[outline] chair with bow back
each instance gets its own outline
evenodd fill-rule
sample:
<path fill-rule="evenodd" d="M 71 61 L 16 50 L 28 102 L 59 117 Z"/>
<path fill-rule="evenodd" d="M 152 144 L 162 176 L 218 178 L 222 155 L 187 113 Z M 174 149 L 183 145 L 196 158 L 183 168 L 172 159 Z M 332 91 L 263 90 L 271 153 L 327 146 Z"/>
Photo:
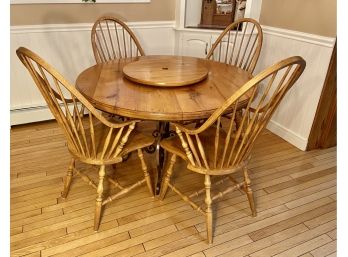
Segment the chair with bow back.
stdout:
<path fill-rule="evenodd" d="M 252 74 L 259 58 L 263 40 L 263 34 L 261 26 L 256 20 L 249 18 L 242 18 L 232 23 L 228 26 L 225 29 L 216 40 L 208 53 L 206 59 L 224 63 L 235 66 L 247 71 Z M 239 126 L 239 121 L 242 114 L 238 111 L 236 114 L 236 125 Z M 194 121 L 199 127 L 205 120 Z M 230 118 L 230 113 L 226 112 L 225 117 Z M 185 124 L 193 123 L 191 121 L 186 121 Z"/>
<path fill-rule="evenodd" d="M 143 155 L 142 149 L 153 144 L 154 140 L 151 136 L 146 136 L 136 131 L 135 127 L 138 120 L 132 120 L 118 123 L 110 121 L 103 117 L 77 89 L 67 81 L 50 65 L 34 53 L 26 48 L 21 47 L 16 51 L 19 58 L 28 70 L 45 100 L 48 106 L 65 136 L 67 141 L 67 146 L 72 158 L 67 173 L 62 194 L 63 199 L 67 197 L 72 179 L 74 174 L 78 175 L 91 186 L 95 188 L 97 192 L 95 216 L 94 221 L 94 229 L 98 230 L 101 217 L 102 206 L 123 195 L 145 183 L 150 191 L 151 196 L 153 196 L 152 184 Z M 122 186 L 118 181 L 106 176 L 105 166 L 122 162 L 124 156 L 133 151 L 137 151 L 139 157 L 142 170 L 144 174 L 144 178 L 126 187 Z M 97 184 L 90 178 L 74 167 L 76 159 L 85 163 L 99 166 L 99 180 Z M 104 183 L 105 177 L 115 187 L 119 189 L 118 192 L 105 198 Z"/>
<path fill-rule="evenodd" d="M 242 18 L 229 25 L 219 36 L 211 48 L 206 57 L 208 59 L 236 66 L 251 73 L 253 73 L 259 57 L 262 46 L 263 38 L 263 34 L 261 26 L 256 20 L 249 18 Z"/>
<path fill-rule="evenodd" d="M 177 136 L 166 139 L 161 142 L 161 146 L 169 153 L 168 158 L 169 162 L 161 189 L 161 198 L 163 199 L 169 187 L 196 210 L 206 216 L 207 238 L 210 244 L 213 240 L 213 229 L 212 224 L 213 218 L 212 205 L 213 201 L 237 189 L 243 190 L 247 196 L 253 216 L 257 216 L 247 167 L 255 141 L 258 137 L 285 95 L 301 75 L 305 67 L 305 62 L 301 57 L 295 56 L 281 61 L 259 73 L 236 92 L 199 127 L 195 128 L 176 123 L 171 124 L 176 128 Z M 205 176 L 204 188 L 187 196 L 172 184 L 171 179 L 177 156 L 181 157 L 187 164 L 187 169 Z M 227 180 L 233 184 L 215 195 L 211 196 L 211 176 L 223 176 L 212 185 L 220 185 Z M 205 209 L 191 199 L 205 192 Z M 242 115 L 239 126 L 236 126 L 236 113 L 242 108 Z M 232 174 L 242 172 L 243 180 L 239 182 Z M 230 119 L 224 119 L 224 112 L 232 109 Z"/>
<path fill-rule="evenodd" d="M 138 40 L 134 34 L 126 24 L 120 20 L 114 17 L 108 16 L 102 16 L 95 22 L 92 29 L 91 38 L 92 46 L 94 54 L 95 59 L 97 63 L 101 63 L 121 58 L 131 58 L 139 56 L 144 56 L 145 54 Z"/>

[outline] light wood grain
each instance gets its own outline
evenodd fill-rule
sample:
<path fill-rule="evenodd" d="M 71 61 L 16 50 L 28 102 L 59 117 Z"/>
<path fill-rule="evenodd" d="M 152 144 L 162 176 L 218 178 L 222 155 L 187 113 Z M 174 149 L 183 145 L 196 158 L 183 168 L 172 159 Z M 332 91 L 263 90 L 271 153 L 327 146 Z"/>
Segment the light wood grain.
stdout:
<path fill-rule="evenodd" d="M 107 119 L 67 81 L 55 69 L 36 54 L 28 49 L 22 47 L 16 50 L 17 55 L 29 72 L 64 134 L 67 141 L 67 148 L 71 155 L 64 184 L 63 191 L 60 196 L 65 199 L 68 195 L 74 174 L 79 176 L 97 191 L 94 225 L 94 230 L 98 230 L 102 214 L 102 207 L 116 198 L 129 192 L 146 182 L 152 196 L 153 194 L 151 179 L 148 173 L 146 165 L 144 161 L 141 149 L 154 143 L 153 137 L 143 135 L 140 133 L 132 133 L 136 125 L 139 121 L 116 122 Z M 104 178 L 113 181 L 111 177 L 106 174 L 104 165 L 120 163 L 123 161 L 123 156 L 137 149 L 142 166 L 143 173 L 145 178 L 125 187 L 119 186 L 120 192 L 109 195 L 105 200 L 105 195 Z M 76 161 L 99 166 L 99 174 L 98 183 L 78 169 L 76 169 Z M 12 185 L 15 189 L 19 183 L 24 186 L 34 180 L 38 183 L 47 180 L 47 176 L 38 177 L 41 174 L 28 177 L 24 182 L 21 177 Z M 39 206 L 41 207 L 45 196 L 33 200 L 38 204 L 34 208 Z M 26 231 L 31 224 L 23 226 L 23 230 Z M 28 204 L 33 204 L 32 199 L 21 205 Z M 58 173 L 49 178 L 61 177 Z M 37 154 L 44 156 L 40 151 L 36 151 Z M 117 185 L 117 181 L 112 183 Z M 18 209 L 19 205 L 14 206 Z"/>
<path fill-rule="evenodd" d="M 164 56 L 153 59 L 142 59 L 128 64 L 123 67 L 123 73 L 127 79 L 142 84 L 163 87 L 168 87 L 187 86 L 204 80 L 208 75 L 208 70 L 197 58 L 180 56 Z"/>
<path fill-rule="evenodd" d="M 122 59 L 92 66 L 81 73 L 76 80 L 76 88 L 90 101 L 99 109 L 111 113 L 123 116 L 142 119 L 153 120 L 163 120 L 165 121 L 174 120 L 178 121 L 199 119 L 208 117 L 245 83 L 252 77 L 249 73 L 239 68 L 225 64 L 203 59 L 195 59 L 197 64 L 207 68 L 209 72 L 208 77 L 204 80 L 190 86 L 170 88 L 151 87 L 132 82 L 124 78 L 122 70 L 125 65 L 138 60 L 143 61 L 155 61 L 162 58 L 168 58 L 164 56 L 140 56 L 142 57 Z M 247 101 L 247 97 L 243 96 L 240 100 L 240 107 Z"/>
<path fill-rule="evenodd" d="M 256 208 L 248 170 L 247 166 L 250 160 L 254 143 L 262 130 L 266 125 L 284 96 L 301 75 L 305 67 L 305 61 L 300 57 L 294 56 L 281 61 L 259 73 L 222 104 L 203 124 L 194 128 L 177 123 L 172 123 L 176 130 L 177 136 L 163 140 L 160 145 L 175 157 L 177 155 L 186 161 L 188 170 L 205 175 L 205 190 L 201 190 L 194 194 L 187 196 L 175 187 L 170 181 L 173 171 L 173 164 L 169 166 L 160 197 L 164 199 L 168 186 L 196 210 L 206 216 L 208 244 L 212 244 L 213 231 L 212 202 L 235 190 L 245 191 L 251 210 L 252 216 L 256 216 Z M 216 194 L 211 195 L 211 175 L 226 175 L 232 184 L 223 190 L 219 190 Z M 237 118 L 239 101 L 249 92 L 251 96 L 243 109 L 243 115 Z M 194 197 L 205 191 L 206 195 L 204 207 L 195 203 Z M 224 114 L 232 107 L 232 111 L 227 121 L 223 124 Z M 243 180 L 238 180 L 230 174 L 243 172 Z M 292 180 L 290 176 L 285 176 L 279 179 L 283 182 Z M 300 203 L 295 201 L 289 203 L 288 209 Z M 277 183 L 277 179 L 272 179 L 270 183 Z M 263 93 L 260 87 L 264 84 Z M 312 201 L 310 196 L 308 201 Z"/>
<path fill-rule="evenodd" d="M 263 39 L 263 34 L 261 26 L 256 20 L 249 18 L 243 18 L 234 22 L 226 27 L 216 40 L 205 58 L 217 61 L 233 65 L 241 68 L 251 73 L 253 73 L 261 51 Z"/>
<path fill-rule="evenodd" d="M 54 183 L 41 185 L 29 176 L 11 177 L 12 184 L 16 186 L 11 199 L 11 222 L 16 228 L 11 236 L 11 256 L 47 256 L 79 253 L 94 256 L 188 256 L 195 254 L 202 257 L 204 253 L 210 256 L 222 255 L 227 256 L 269 256 L 283 252 L 325 234 L 333 240 L 325 245 L 321 240 L 302 245 L 301 252 L 317 252 L 328 253 L 333 251 L 336 237 L 335 200 L 330 197 L 319 198 L 290 210 L 284 205 L 335 186 L 336 182 L 336 173 L 321 174 L 319 169 L 310 174 L 307 179 L 299 180 L 290 176 L 287 187 L 283 185 L 278 189 L 267 193 L 262 186 L 277 177 L 279 172 L 284 172 L 283 176 L 295 173 L 300 174 L 303 163 L 324 165 L 325 156 L 336 151 L 336 148 L 306 152 L 302 152 L 265 129 L 255 144 L 250 165 L 255 168 L 250 170 L 250 176 L 259 215 L 254 218 L 250 216 L 250 210 L 245 195 L 237 191 L 217 200 L 214 205 L 216 216 L 214 236 L 214 244 L 210 246 L 204 240 L 206 236 L 206 228 L 204 219 L 174 193 L 169 191 L 164 201 L 153 201 L 145 187 L 135 189 L 135 193 L 106 205 L 98 234 L 93 231 L 93 215 L 95 200 L 95 190 L 79 180 L 73 180 L 68 200 L 58 198 L 64 183 L 61 178 Z M 55 152 L 56 146 L 49 144 L 51 135 L 56 135 L 57 142 L 65 142 L 62 132 L 55 121 L 11 127 L 11 173 L 29 174 L 44 169 L 48 173 L 40 175 L 49 178 L 58 175 L 63 176 L 61 167 L 68 166 L 70 158 L 63 143 L 60 152 Z M 179 157 L 174 168 L 181 171 L 174 173 L 173 178 L 182 192 L 188 195 L 201 189 L 205 176 L 188 171 L 185 163 Z M 139 160 L 137 154 L 133 154 L 126 163 L 119 163 L 117 168 L 119 183 L 132 183 L 143 177 Z M 97 167 L 78 162 L 75 167 L 83 171 L 93 179 L 98 179 Z M 40 197 L 46 201 L 45 207 L 22 205 L 25 201 Z M 256 241 L 245 240 L 252 233 L 264 228 L 267 236 Z M 157 165 L 151 155 L 143 154 L 151 174 Z M 154 125 L 150 122 L 137 124 L 145 131 L 151 133 Z M 36 157 L 36 150 L 45 151 L 50 161 Z M 306 177 L 307 170 L 304 165 L 301 177 Z M 110 167 L 106 168 L 107 175 L 114 170 Z M 213 177 L 212 186 L 219 179 Z M 289 149 L 298 156 L 289 155 Z M 66 229 L 65 235 L 61 234 L 62 229 Z M 16 207 L 23 209 L 19 214 Z M 204 194 L 198 199 L 204 201 Z M 244 177 L 240 173 L 238 178 Z M 278 156 L 282 161 L 277 161 Z M 289 226 L 284 225 L 289 221 Z"/>
<path fill-rule="evenodd" d="M 97 63 L 107 62 L 108 61 L 121 58 L 133 57 L 145 55 L 145 54 L 138 40 L 134 34 L 126 24 L 118 18 L 110 16 L 102 16 L 96 20 L 92 28 L 91 33 L 91 39 L 94 56 Z"/>

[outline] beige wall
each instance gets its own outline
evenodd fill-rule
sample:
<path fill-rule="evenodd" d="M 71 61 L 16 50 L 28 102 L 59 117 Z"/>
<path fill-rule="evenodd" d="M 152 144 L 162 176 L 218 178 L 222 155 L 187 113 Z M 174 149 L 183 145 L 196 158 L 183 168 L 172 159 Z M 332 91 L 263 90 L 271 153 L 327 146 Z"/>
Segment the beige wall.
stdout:
<path fill-rule="evenodd" d="M 336 11 L 337 5 L 336 0 L 263 0 L 260 18 L 260 23 L 265 25 L 299 31 L 325 36 L 336 37 Z"/>
<path fill-rule="evenodd" d="M 43 4 L 19 5 L 10 5 L 10 25 L 26 25 L 49 24 L 82 23 L 93 23 L 100 15 L 112 15 L 120 18 L 125 21 L 144 21 L 175 20 L 175 0 L 151 0 L 151 3 L 123 4 Z"/>

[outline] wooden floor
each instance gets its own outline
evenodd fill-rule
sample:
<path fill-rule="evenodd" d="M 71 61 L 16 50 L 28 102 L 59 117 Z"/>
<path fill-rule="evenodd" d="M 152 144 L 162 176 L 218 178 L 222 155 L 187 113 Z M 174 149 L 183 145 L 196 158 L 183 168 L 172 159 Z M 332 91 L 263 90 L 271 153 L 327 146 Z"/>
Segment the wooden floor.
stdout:
<path fill-rule="evenodd" d="M 48 122 L 31 125 L 13 127 L 11 131 L 11 256 L 152 256 L 193 256 L 197 257 L 212 256 L 336 256 L 336 148 L 303 152 L 266 130 L 257 143 L 250 167 L 258 214 L 255 218 L 251 217 L 246 196 L 238 191 L 232 193 L 216 203 L 214 207 L 215 221 L 214 244 L 210 246 L 205 242 L 206 230 L 203 216 L 170 191 L 163 202 L 150 197 L 145 187 L 137 189 L 133 193 L 106 206 L 99 232 L 93 232 L 93 220 L 96 192 L 79 178 L 74 179 L 69 196 L 65 201 L 59 197 L 63 186 L 62 180 L 70 159 L 63 137 L 55 122 Z M 192 191 L 203 186 L 203 175 L 189 173 L 181 161 L 176 166 L 175 182 L 182 191 Z M 107 172 L 117 172 L 120 182 L 129 183 L 142 175 L 139 159 L 134 153 L 128 161 L 117 166 L 115 171 L 112 167 L 108 167 Z M 85 170 L 92 176 L 96 175 L 96 167 L 78 164 L 78 168 Z M 145 154 L 150 167 L 155 167 L 154 155 Z"/>

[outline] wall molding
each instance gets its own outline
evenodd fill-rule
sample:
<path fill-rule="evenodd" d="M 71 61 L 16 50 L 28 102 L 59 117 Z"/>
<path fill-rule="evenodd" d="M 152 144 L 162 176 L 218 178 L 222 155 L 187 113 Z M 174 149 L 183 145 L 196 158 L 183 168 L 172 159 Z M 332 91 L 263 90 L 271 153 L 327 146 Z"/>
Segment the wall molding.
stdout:
<path fill-rule="evenodd" d="M 25 108 L 21 109 L 11 110 L 10 113 L 10 125 L 26 124 L 27 123 L 36 122 L 55 119 L 54 118 L 48 107 L 49 106 L 37 106 L 35 107 Z"/>
<path fill-rule="evenodd" d="M 306 33 L 297 31 L 274 27 L 268 26 L 262 26 L 263 32 L 266 34 L 274 35 L 290 39 L 309 43 L 326 47 L 333 48 L 336 41 L 336 38 L 332 37 L 327 37 L 314 34 Z"/>
<path fill-rule="evenodd" d="M 284 29 L 275 27 L 267 26 L 262 25 L 263 33 L 267 35 L 268 34 L 290 39 L 304 42 L 322 46 L 333 48 L 336 41 L 336 38 L 332 37 L 327 37 L 314 34 L 307 33 L 291 30 Z M 189 32 L 200 33 L 220 34 L 223 31 L 221 30 L 204 29 L 192 28 L 178 28 L 180 27 L 174 29 L 177 31 Z"/>
<path fill-rule="evenodd" d="M 305 151 L 307 146 L 308 140 L 307 138 L 302 137 L 296 133 L 291 130 L 288 129 L 277 122 L 273 120 L 270 120 L 267 126 L 268 130 L 282 138 L 288 142 L 294 145 L 300 149 L 301 150 Z"/>
<path fill-rule="evenodd" d="M 11 4 L 85 4 L 87 3 L 82 2 L 82 0 L 11 0 L 10 3 Z M 149 3 L 152 1 L 150 0 L 97 0 L 96 3 L 91 3 L 89 2 L 86 4 L 110 3 Z"/>
<path fill-rule="evenodd" d="M 30 25 L 19 25 L 10 27 L 10 33 L 13 34 L 34 33 L 55 32 L 61 32 L 84 31 L 90 31 L 93 26 L 93 23 L 75 23 L 71 24 L 52 24 Z M 175 21 L 146 21 L 144 22 L 125 22 L 131 29 L 144 29 L 165 28 L 175 28 Z"/>
<path fill-rule="evenodd" d="M 307 33 L 291 30 L 268 26 L 262 26 L 263 32 L 266 34 L 274 35 L 295 40 L 328 47 L 333 48 L 337 38 L 331 37 L 326 37 L 314 34 Z M 23 25 L 11 26 L 10 29 L 11 34 L 22 33 L 32 33 L 55 32 L 82 31 L 90 31 L 94 23 L 74 23 L 72 24 L 52 24 L 30 25 Z M 142 29 L 165 28 L 171 28 L 177 31 L 186 31 L 200 33 L 204 33 L 219 34 L 223 31 L 217 30 L 210 30 L 186 28 L 182 29 L 175 27 L 175 21 L 146 21 L 144 22 L 127 22 L 128 26 L 133 29 Z"/>

